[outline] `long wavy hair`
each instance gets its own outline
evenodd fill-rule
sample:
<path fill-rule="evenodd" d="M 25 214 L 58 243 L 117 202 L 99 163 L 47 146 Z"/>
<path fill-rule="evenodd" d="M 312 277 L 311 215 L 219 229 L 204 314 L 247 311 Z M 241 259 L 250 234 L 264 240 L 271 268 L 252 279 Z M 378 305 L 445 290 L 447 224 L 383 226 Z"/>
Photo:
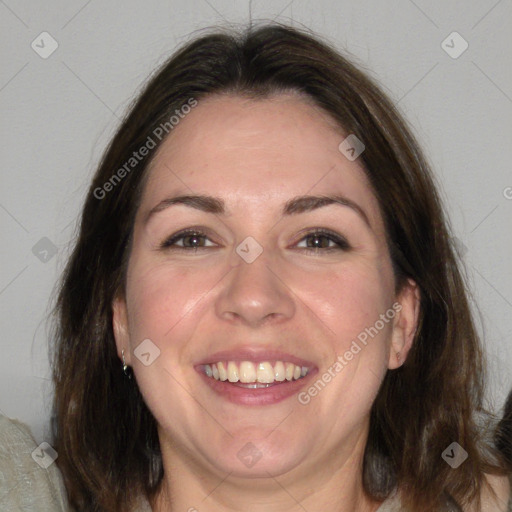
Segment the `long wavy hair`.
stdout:
<path fill-rule="evenodd" d="M 466 281 L 430 168 L 404 119 L 373 79 L 324 41 L 307 32 L 275 23 L 234 30 L 219 29 L 199 36 L 179 49 L 148 81 L 126 115 L 97 168 L 83 206 L 77 239 L 57 290 L 52 357 L 55 392 L 53 418 L 54 442 L 71 505 L 80 511 L 128 511 L 141 495 L 153 503 L 164 475 L 155 420 L 143 401 L 135 379 L 126 379 L 117 354 L 112 325 L 112 303 L 116 294 L 124 294 L 127 263 L 130 255 L 134 219 L 145 183 L 149 163 L 165 137 L 157 138 L 154 130 L 165 125 L 172 135 L 169 119 L 192 98 L 199 102 L 210 95 L 230 94 L 257 99 L 295 90 L 329 114 L 345 133 L 353 133 L 367 146 L 360 157 L 384 219 L 398 292 L 407 277 L 418 283 L 422 299 L 419 324 L 408 358 L 401 368 L 387 372 L 371 411 L 369 435 L 364 455 L 363 482 L 366 494 L 383 501 L 396 486 L 401 490 L 404 508 L 419 512 L 461 507 L 479 500 L 485 473 L 501 473 L 504 464 L 487 440 L 484 401 L 484 371 L 483 354 L 470 311 Z M 469 457 L 455 471 L 440 456 L 454 440 L 465 449 Z M 151 135 L 156 147 L 135 162 L 129 160 L 148 140 Z"/>

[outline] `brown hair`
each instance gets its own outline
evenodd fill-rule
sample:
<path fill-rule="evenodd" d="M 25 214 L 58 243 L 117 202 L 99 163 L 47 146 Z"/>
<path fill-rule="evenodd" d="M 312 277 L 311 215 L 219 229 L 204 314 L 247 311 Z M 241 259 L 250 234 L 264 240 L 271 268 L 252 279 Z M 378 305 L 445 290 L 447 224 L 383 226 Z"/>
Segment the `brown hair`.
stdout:
<path fill-rule="evenodd" d="M 133 224 L 153 152 L 140 160 L 108 193 L 98 193 L 112 177 L 171 115 L 189 101 L 215 94 L 237 94 L 257 99 L 287 91 L 301 92 L 329 114 L 346 133 L 354 133 L 367 147 L 360 157 L 381 207 L 399 291 L 406 277 L 420 285 L 421 313 L 413 346 L 403 367 L 387 372 L 371 412 L 369 436 L 365 452 L 363 481 L 366 492 L 375 499 L 384 499 L 396 485 L 402 490 L 404 506 L 418 512 L 443 509 L 449 502 L 463 506 L 479 498 L 484 472 L 500 472 L 501 463 L 490 456 L 475 415 L 483 413 L 483 356 L 469 308 L 464 281 L 430 169 L 404 120 L 372 79 L 327 44 L 303 31 L 275 24 L 232 32 L 219 31 L 196 38 L 177 52 L 153 76 L 131 108 L 105 153 L 88 192 L 82 214 L 79 235 L 61 281 L 56 307 L 58 318 L 55 335 L 54 374 L 54 431 L 59 466 L 63 474 L 71 504 L 82 511 L 126 511 L 140 494 L 152 501 L 164 476 L 155 421 L 145 404 L 134 379 L 126 379 L 117 355 L 112 326 L 112 302 L 117 293 L 124 293 L 125 272 L 130 250 Z M 443 450 L 456 440 L 470 455 L 455 471 L 441 457 Z"/>
<path fill-rule="evenodd" d="M 497 447 L 503 455 L 511 475 L 512 473 L 512 390 L 511 390 L 504 405 L 503 416 L 498 426 L 495 437 Z"/>

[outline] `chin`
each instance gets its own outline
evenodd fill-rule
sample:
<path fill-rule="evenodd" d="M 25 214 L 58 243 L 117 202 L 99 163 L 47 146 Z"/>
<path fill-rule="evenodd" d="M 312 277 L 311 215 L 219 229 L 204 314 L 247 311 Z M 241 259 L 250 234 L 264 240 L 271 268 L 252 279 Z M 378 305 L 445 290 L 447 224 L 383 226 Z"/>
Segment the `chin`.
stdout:
<path fill-rule="evenodd" d="M 280 440 L 271 441 L 267 438 L 251 441 L 246 437 L 240 440 L 232 441 L 222 454 L 211 455 L 208 459 L 220 470 L 240 478 L 268 478 L 269 474 L 273 476 L 281 475 L 291 470 L 299 464 L 301 457 L 297 450 L 297 443 L 291 441 L 285 444 Z M 300 444 L 304 450 L 304 445 Z"/>

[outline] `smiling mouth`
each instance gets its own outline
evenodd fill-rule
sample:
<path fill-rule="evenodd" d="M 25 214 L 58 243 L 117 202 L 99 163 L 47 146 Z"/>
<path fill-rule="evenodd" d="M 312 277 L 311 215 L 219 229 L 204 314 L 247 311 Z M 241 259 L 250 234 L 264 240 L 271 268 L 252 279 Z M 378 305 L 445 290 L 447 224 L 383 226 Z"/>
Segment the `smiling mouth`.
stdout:
<path fill-rule="evenodd" d="M 304 378 L 310 371 L 309 367 L 295 365 L 295 363 L 279 361 L 264 361 L 260 362 L 244 361 L 239 363 L 234 361 L 219 361 L 219 362 L 202 365 L 202 371 L 208 377 L 219 381 L 228 382 L 236 386 L 251 389 L 265 388 L 277 385 L 281 383 L 295 381 Z"/>

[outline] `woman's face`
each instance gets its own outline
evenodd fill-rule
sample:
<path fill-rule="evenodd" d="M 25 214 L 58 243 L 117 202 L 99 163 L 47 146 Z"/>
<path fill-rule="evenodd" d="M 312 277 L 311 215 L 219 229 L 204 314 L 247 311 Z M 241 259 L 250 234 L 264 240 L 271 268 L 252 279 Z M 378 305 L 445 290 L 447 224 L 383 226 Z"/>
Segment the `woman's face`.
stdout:
<path fill-rule="evenodd" d="M 114 301 L 114 325 L 119 355 L 123 349 L 147 404 L 158 422 L 162 450 L 205 470 L 244 476 L 274 476 L 290 471 L 297 475 L 330 468 L 364 447 L 369 411 L 387 369 L 396 367 L 396 351 L 404 359 L 412 338 L 416 310 L 410 293 L 395 297 L 394 278 L 378 204 L 358 159 L 351 161 L 337 148 L 345 137 L 326 115 L 293 94 L 258 101 L 229 96 L 202 99 L 174 129 L 155 156 L 134 227 L 133 245 L 127 271 L 126 296 Z M 271 386 L 256 389 L 231 382 L 242 377 L 246 381 L 279 379 Z M 306 367 L 310 373 L 298 380 L 286 380 Z M 337 198 L 340 202 L 319 202 L 309 196 Z M 195 234 L 172 238 L 183 229 L 201 232 Z M 168 201 L 179 196 L 204 196 L 200 199 Z M 227 374 L 212 366 L 223 361 Z"/>

